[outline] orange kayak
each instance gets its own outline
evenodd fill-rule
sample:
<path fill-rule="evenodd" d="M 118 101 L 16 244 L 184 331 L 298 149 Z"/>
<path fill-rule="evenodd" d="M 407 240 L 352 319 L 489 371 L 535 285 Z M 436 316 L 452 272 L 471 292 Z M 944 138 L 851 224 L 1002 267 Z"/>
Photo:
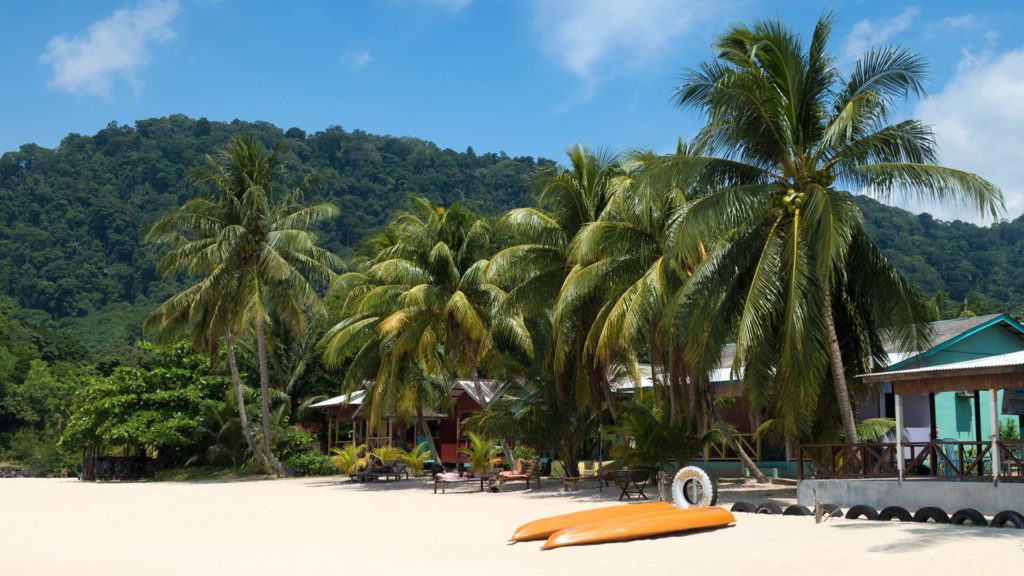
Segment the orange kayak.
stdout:
<path fill-rule="evenodd" d="M 552 534 L 541 549 L 549 549 L 566 546 L 624 541 L 685 531 L 719 527 L 735 522 L 734 514 L 719 507 L 705 507 L 707 508 L 670 509 L 611 519 L 595 521 L 570 527 Z"/>
<path fill-rule="evenodd" d="M 670 502 L 654 502 L 649 503 L 620 505 L 605 507 L 549 517 L 536 520 L 523 525 L 517 529 L 509 540 L 515 542 L 546 539 L 551 535 L 563 529 L 594 521 L 618 519 L 644 513 L 676 509 Z"/>

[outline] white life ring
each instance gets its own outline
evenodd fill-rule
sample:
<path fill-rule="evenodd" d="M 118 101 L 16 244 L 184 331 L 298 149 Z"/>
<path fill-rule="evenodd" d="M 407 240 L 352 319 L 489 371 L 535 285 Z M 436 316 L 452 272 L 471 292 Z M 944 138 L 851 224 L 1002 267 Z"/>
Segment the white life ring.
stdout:
<path fill-rule="evenodd" d="M 717 503 L 717 486 L 713 479 L 702 469 L 695 466 L 687 466 L 678 471 L 674 477 L 671 489 L 673 502 L 675 506 L 681 509 L 712 506 Z"/>

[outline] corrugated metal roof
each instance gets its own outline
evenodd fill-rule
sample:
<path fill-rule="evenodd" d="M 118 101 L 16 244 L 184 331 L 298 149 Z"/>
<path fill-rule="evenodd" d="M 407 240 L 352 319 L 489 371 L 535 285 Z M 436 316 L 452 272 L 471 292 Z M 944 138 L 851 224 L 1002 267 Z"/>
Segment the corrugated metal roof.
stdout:
<path fill-rule="evenodd" d="M 1024 366 L 1024 350 L 1010 353 L 985 357 L 973 360 L 938 365 L 934 366 L 919 368 L 872 373 L 860 376 L 872 376 L 874 380 L 881 376 L 888 376 L 948 372 L 955 372 L 973 369 Z"/>
<path fill-rule="evenodd" d="M 481 402 L 477 395 L 475 387 L 472 380 L 460 379 L 454 382 L 455 385 L 466 393 L 479 405 L 484 405 L 492 399 L 500 386 L 498 382 L 487 379 L 482 379 L 479 381 L 484 397 L 485 402 Z M 328 407 L 346 404 L 349 405 L 361 405 L 366 394 L 366 390 L 359 390 L 349 394 L 344 394 L 327 399 L 310 405 L 311 408 L 317 408 Z"/>
<path fill-rule="evenodd" d="M 472 380 L 464 379 L 459 379 L 454 382 L 479 405 L 484 406 L 492 399 L 501 385 L 496 381 L 488 379 L 483 379 L 479 380 L 480 387 L 484 396 L 483 400 L 479 398 L 476 389 Z"/>
<path fill-rule="evenodd" d="M 321 401 L 310 405 L 311 408 L 327 407 L 345 404 L 352 405 L 361 405 L 363 398 L 365 395 L 365 391 L 357 391 L 350 394 L 344 394 Z"/>

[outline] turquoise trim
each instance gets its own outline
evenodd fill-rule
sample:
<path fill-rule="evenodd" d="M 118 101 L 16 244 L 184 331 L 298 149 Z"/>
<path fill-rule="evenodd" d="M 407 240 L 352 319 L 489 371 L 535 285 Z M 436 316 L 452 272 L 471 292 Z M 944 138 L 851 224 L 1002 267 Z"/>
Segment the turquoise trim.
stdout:
<path fill-rule="evenodd" d="M 994 325 L 1005 322 L 1022 335 L 1024 335 L 1024 327 L 1005 314 L 1001 314 L 988 321 L 963 332 L 946 341 L 940 343 L 921 353 L 891 365 L 886 368 L 887 371 L 904 368 L 905 366 L 913 361 L 918 361 L 923 360 L 969 337 Z"/>

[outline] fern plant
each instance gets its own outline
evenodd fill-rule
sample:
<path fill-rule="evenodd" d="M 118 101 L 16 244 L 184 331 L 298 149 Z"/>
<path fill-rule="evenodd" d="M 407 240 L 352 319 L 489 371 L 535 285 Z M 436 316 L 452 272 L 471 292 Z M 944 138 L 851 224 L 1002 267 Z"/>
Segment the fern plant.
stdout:
<path fill-rule="evenodd" d="M 333 455 L 331 461 L 341 474 L 354 474 L 359 468 L 363 454 L 366 449 L 366 444 L 361 444 L 357 445 L 353 444 L 346 444 L 343 448 L 332 448 Z"/>
<path fill-rule="evenodd" d="M 427 446 L 426 442 L 422 442 L 412 449 L 404 452 L 401 456 L 401 460 L 406 463 L 411 473 L 415 476 L 420 476 L 427 462 L 433 455 Z"/>
<path fill-rule="evenodd" d="M 400 449 L 392 446 L 381 446 L 373 449 L 373 455 L 382 462 L 393 462 L 397 461 L 401 458 L 402 452 Z"/>
<path fill-rule="evenodd" d="M 468 432 L 469 446 L 465 448 L 460 448 L 460 453 L 466 456 L 471 468 L 475 474 L 480 475 L 485 473 L 491 468 L 500 462 L 500 449 L 495 446 L 495 441 L 472 432 Z"/>

